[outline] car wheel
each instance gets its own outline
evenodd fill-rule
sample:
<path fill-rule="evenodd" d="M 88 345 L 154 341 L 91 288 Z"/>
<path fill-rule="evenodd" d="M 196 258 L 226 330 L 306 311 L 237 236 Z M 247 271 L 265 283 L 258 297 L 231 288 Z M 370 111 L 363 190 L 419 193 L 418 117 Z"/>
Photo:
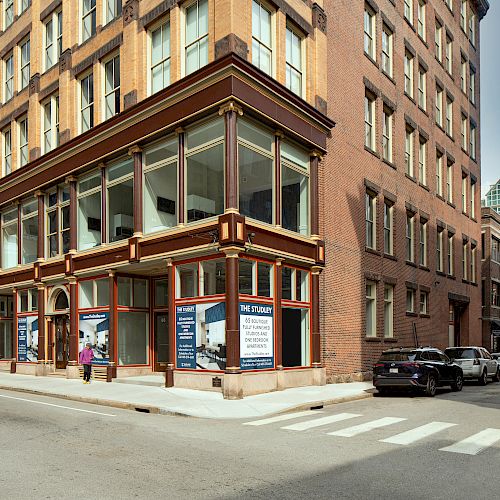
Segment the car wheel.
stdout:
<path fill-rule="evenodd" d="M 484 370 L 481 376 L 478 380 L 479 384 L 483 386 L 487 385 L 488 381 L 487 373 L 486 370 Z"/>
<path fill-rule="evenodd" d="M 494 376 L 493 377 L 493 382 L 500 382 L 500 367 L 498 367 L 496 372 Z"/>
<path fill-rule="evenodd" d="M 454 382 L 451 385 L 451 387 L 452 391 L 459 392 L 462 390 L 463 386 L 463 378 L 461 374 L 457 374 L 457 375 Z"/>
<path fill-rule="evenodd" d="M 379 396 L 388 396 L 390 392 L 390 390 L 386 387 L 379 387 L 381 388 L 377 388 L 377 389 Z"/>
<path fill-rule="evenodd" d="M 437 383 L 436 377 L 434 375 L 430 374 L 428 377 L 427 383 L 425 391 L 426 396 L 430 397 L 434 397 L 436 393 Z"/>

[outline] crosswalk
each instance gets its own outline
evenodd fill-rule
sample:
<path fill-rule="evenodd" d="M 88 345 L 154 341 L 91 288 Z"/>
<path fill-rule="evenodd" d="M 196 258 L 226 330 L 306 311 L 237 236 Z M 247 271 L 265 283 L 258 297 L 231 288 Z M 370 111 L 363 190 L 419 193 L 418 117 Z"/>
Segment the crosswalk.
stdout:
<path fill-rule="evenodd" d="M 407 418 L 387 416 L 360 423 L 354 422 L 363 418 L 362 414 L 346 413 L 340 413 L 323 416 L 323 411 L 313 410 L 306 410 L 242 423 L 246 426 L 260 426 L 285 423 L 279 430 L 301 432 L 319 428 L 329 436 L 344 438 L 352 438 L 378 429 L 389 430 L 392 426 L 400 424 L 407 426 L 411 422 Z M 487 428 L 468 436 L 448 446 L 439 448 L 439 451 L 467 455 L 476 455 L 492 447 L 500 450 L 500 428 Z M 457 428 L 458 424 L 450 422 L 432 421 L 419 426 L 410 428 L 396 434 L 378 440 L 379 442 L 403 446 L 408 446 L 427 439 L 452 428 Z M 353 420 L 354 425 L 332 430 L 326 427 Z M 300 421 L 292 423 L 287 422 L 300 419 Z"/>

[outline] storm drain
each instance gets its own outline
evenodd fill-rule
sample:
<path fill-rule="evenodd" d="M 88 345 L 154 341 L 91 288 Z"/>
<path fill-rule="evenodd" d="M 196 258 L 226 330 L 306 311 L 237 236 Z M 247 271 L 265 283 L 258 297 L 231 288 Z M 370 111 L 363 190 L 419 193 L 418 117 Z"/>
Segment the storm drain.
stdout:
<path fill-rule="evenodd" d="M 138 412 L 146 413 L 150 413 L 150 410 L 147 408 L 135 407 L 135 410 Z"/>

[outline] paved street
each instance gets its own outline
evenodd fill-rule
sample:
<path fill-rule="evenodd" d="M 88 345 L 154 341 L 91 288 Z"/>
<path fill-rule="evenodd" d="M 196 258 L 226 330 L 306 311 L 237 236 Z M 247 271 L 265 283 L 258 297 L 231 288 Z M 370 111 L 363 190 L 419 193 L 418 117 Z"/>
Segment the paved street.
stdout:
<path fill-rule="evenodd" d="M 500 383 L 484 387 L 468 384 L 461 393 L 442 391 L 433 399 L 422 397 L 382 397 L 331 406 L 323 409 L 259 419 L 223 421 L 147 414 L 8 391 L 0 391 L 0 440 L 3 450 L 0 461 L 0 489 L 3 498 L 157 498 L 251 499 L 288 498 L 466 498 L 497 498 L 500 487 Z"/>

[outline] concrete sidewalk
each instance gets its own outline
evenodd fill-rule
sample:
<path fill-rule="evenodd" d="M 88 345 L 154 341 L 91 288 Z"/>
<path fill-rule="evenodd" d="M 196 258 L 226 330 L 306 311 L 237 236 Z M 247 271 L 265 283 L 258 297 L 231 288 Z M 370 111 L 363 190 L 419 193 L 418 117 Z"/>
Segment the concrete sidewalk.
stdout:
<path fill-rule="evenodd" d="M 168 388 L 143 385 L 110 383 L 94 381 L 89 385 L 84 385 L 81 380 L 0 373 L 0 389 L 13 390 L 120 408 L 145 410 L 154 413 L 221 419 L 253 418 L 264 416 L 371 397 L 373 390 L 372 382 L 358 382 L 297 388 L 247 397 L 241 400 L 224 400 L 221 393 L 175 388 Z"/>

